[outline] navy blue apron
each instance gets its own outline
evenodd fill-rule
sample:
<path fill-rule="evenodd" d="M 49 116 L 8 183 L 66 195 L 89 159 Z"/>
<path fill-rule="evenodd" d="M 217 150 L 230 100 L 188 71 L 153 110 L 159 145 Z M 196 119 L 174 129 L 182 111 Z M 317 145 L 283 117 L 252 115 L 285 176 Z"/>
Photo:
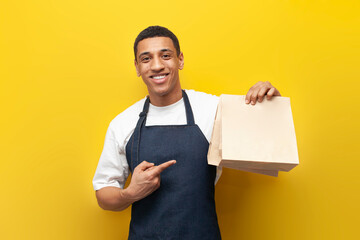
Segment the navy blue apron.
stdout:
<path fill-rule="evenodd" d="M 129 233 L 129 240 L 159 239 L 164 240 L 217 240 L 221 239 L 216 213 L 214 197 L 214 183 L 216 175 L 216 167 L 207 164 L 207 155 L 209 144 L 199 127 L 195 125 L 192 111 L 186 92 L 182 90 L 186 111 L 187 125 L 169 125 L 145 126 L 150 101 L 148 97 L 144 104 L 143 112 L 140 113 L 138 122 L 134 131 L 126 146 L 126 156 L 131 172 L 144 160 L 158 165 L 170 160 L 176 159 L 177 163 L 162 171 L 160 187 L 150 195 L 132 204 L 131 219 Z"/>

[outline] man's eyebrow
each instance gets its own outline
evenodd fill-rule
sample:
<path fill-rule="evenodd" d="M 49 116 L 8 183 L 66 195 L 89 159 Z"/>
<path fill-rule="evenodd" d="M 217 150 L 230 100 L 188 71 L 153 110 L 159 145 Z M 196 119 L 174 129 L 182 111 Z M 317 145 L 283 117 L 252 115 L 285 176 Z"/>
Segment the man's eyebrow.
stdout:
<path fill-rule="evenodd" d="M 174 52 L 172 50 L 168 49 L 162 49 L 159 51 L 163 52 L 167 51 Z"/>
<path fill-rule="evenodd" d="M 164 52 L 169 51 L 170 52 L 174 52 L 170 49 L 166 48 L 167 49 L 162 49 L 159 51 Z M 139 58 L 144 55 L 146 55 L 150 53 L 151 52 L 142 52 L 139 56 Z"/>
<path fill-rule="evenodd" d="M 139 57 L 139 58 L 143 55 L 149 54 L 151 52 L 144 52 L 140 54 Z"/>

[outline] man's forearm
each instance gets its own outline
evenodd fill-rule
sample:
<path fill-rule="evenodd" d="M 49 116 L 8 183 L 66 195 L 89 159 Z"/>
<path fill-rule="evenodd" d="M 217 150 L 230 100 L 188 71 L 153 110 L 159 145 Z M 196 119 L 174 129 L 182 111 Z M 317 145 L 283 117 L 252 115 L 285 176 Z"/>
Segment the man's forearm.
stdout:
<path fill-rule="evenodd" d="M 105 210 L 116 211 L 121 211 L 125 209 L 132 204 L 132 203 L 136 201 L 128 193 L 127 189 L 123 189 L 115 187 L 105 187 L 101 189 L 96 191 L 96 195 L 98 203 L 101 208 Z"/>

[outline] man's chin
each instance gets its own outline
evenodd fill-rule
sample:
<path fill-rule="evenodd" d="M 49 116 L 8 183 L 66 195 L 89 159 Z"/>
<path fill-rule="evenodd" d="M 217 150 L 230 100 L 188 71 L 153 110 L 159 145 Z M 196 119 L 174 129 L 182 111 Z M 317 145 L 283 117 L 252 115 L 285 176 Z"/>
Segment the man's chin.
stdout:
<path fill-rule="evenodd" d="M 169 89 L 152 89 L 151 92 L 152 94 L 157 96 L 162 97 L 168 95 L 169 91 Z"/>
<path fill-rule="evenodd" d="M 168 95 L 168 91 L 157 91 L 153 93 L 155 94 L 155 95 L 160 97 L 164 97 Z"/>
<path fill-rule="evenodd" d="M 177 92 L 176 88 L 173 88 L 165 86 L 162 88 L 160 87 L 148 89 L 149 93 L 152 95 L 159 97 L 168 97 L 170 95 L 175 94 L 176 96 Z"/>

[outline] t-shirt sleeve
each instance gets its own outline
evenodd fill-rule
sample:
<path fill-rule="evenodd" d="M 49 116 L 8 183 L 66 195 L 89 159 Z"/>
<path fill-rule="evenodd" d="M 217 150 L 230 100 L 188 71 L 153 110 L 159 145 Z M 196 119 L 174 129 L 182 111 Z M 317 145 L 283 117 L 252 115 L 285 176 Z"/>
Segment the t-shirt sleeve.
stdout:
<path fill-rule="evenodd" d="M 98 190 L 104 187 L 112 186 L 115 187 L 124 188 L 126 180 L 129 175 L 129 171 L 125 153 L 119 146 L 118 142 L 115 137 L 114 131 L 111 124 L 110 124 L 106 133 L 104 145 L 93 180 L 93 186 L 94 190 Z"/>

